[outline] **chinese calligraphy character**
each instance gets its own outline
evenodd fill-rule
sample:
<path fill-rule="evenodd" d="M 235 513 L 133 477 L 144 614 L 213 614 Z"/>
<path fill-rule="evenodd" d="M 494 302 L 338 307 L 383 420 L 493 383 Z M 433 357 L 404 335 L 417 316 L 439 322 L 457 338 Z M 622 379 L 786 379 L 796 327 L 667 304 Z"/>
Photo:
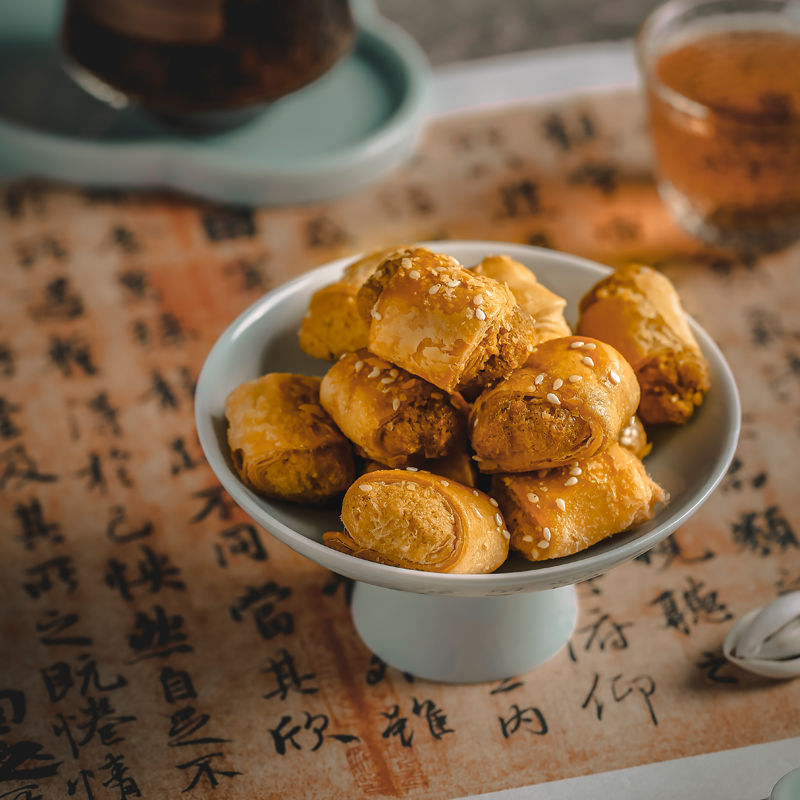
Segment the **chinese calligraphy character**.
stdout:
<path fill-rule="evenodd" d="M 219 783 L 216 776 L 219 775 L 230 778 L 243 773 L 230 770 L 226 771 L 213 769 L 210 764 L 211 759 L 221 757 L 223 757 L 223 753 L 217 752 L 202 756 L 189 762 L 176 766 L 177 769 L 186 770 L 193 768 L 196 770 L 194 777 L 190 783 L 182 792 L 183 793 L 193 790 L 202 777 L 206 777 L 212 789 L 216 787 Z"/>
<path fill-rule="evenodd" d="M 7 488 L 18 490 L 23 488 L 30 483 L 50 483 L 58 481 L 58 477 L 53 474 L 45 474 L 40 472 L 36 463 L 28 454 L 23 444 L 15 444 L 0 453 L 0 491 Z"/>
<path fill-rule="evenodd" d="M 273 674 L 278 688 L 264 695 L 264 699 L 270 699 L 278 694 L 281 700 L 285 700 L 290 690 L 305 694 L 312 694 L 318 692 L 318 688 L 309 686 L 304 687 L 302 684 L 306 681 L 311 681 L 317 676 L 313 673 L 308 673 L 302 676 L 298 674 L 293 658 L 287 650 L 282 648 L 277 651 L 282 656 L 278 659 L 269 658 L 267 667 L 261 670 L 264 674 Z"/>
<path fill-rule="evenodd" d="M 163 666 L 160 675 L 160 680 L 166 701 L 170 703 L 174 703 L 181 700 L 196 699 L 197 695 L 193 686 L 190 675 L 184 671 L 177 671 L 167 666 Z"/>
<path fill-rule="evenodd" d="M 135 624 L 138 632 L 128 635 L 129 646 L 139 655 L 128 663 L 135 663 L 142 660 L 152 658 L 164 658 L 176 652 L 193 652 L 193 646 L 184 643 L 187 637 L 180 629 L 183 624 L 183 617 L 179 615 L 168 616 L 161 605 L 155 605 L 153 609 L 153 618 L 142 612 L 137 612 Z"/>
<path fill-rule="evenodd" d="M 507 739 L 521 729 L 533 735 L 545 735 L 548 731 L 548 727 L 545 719 L 540 709 L 533 707 L 522 709 L 516 704 L 510 705 L 511 715 L 507 718 L 499 717 L 502 735 Z"/>
<path fill-rule="evenodd" d="M 75 569 L 72 562 L 72 558 L 68 556 L 63 556 L 48 560 L 34 567 L 25 570 L 26 575 L 37 580 L 23 583 L 22 586 L 32 598 L 37 599 L 44 593 L 50 591 L 53 587 L 51 570 L 61 583 L 65 585 L 67 593 L 72 593 L 77 587 L 77 582 L 75 578 Z"/>
<path fill-rule="evenodd" d="M 262 637 L 268 640 L 279 634 L 291 634 L 293 630 L 293 615 L 289 612 L 281 612 L 275 613 L 275 604 L 287 598 L 291 593 L 291 589 L 287 587 L 281 587 L 273 580 L 258 587 L 247 587 L 247 594 L 237 599 L 236 605 L 231 606 L 230 611 L 232 618 L 238 622 L 242 620 L 242 612 L 252 607 L 256 625 Z"/>
<path fill-rule="evenodd" d="M 222 531 L 218 534 L 223 540 L 230 555 L 244 555 L 254 561 L 263 561 L 267 560 L 267 554 L 262 544 L 255 526 L 248 523 L 241 523 Z M 222 545 L 216 543 L 214 547 L 217 557 L 217 563 L 222 567 L 226 567 L 228 562 Z"/>
<path fill-rule="evenodd" d="M 152 534 L 154 527 L 152 523 L 147 521 L 139 528 L 126 533 L 118 533 L 118 528 L 126 521 L 126 509 L 122 506 L 113 506 L 111 513 L 111 519 L 108 524 L 106 531 L 107 537 L 112 541 L 118 543 L 127 543 L 148 537 Z"/>
<path fill-rule="evenodd" d="M 141 545 L 140 549 L 144 557 L 137 562 L 138 577 L 134 579 L 125 576 L 129 566 L 111 558 L 108 563 L 108 570 L 105 577 L 107 585 L 112 588 L 118 588 L 123 600 L 132 601 L 131 589 L 142 586 L 146 586 L 151 594 L 157 593 L 164 587 L 180 590 L 185 590 L 185 583 L 177 578 L 181 571 L 178 567 L 169 564 L 169 557 L 161 555 L 156 555 L 151 548 Z"/>
<path fill-rule="evenodd" d="M 14 512 L 22 527 L 22 534 L 14 538 L 23 543 L 26 550 L 35 550 L 39 540 L 48 540 L 52 544 L 60 544 L 65 540 L 60 531 L 60 525 L 56 523 L 45 523 L 41 502 L 34 497 L 27 505 L 19 503 L 15 506 Z"/>

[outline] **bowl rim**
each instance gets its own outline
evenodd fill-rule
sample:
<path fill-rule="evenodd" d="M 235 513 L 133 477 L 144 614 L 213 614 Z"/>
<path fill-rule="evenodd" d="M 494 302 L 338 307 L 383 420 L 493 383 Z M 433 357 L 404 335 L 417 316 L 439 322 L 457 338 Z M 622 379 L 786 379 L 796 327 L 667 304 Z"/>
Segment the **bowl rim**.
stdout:
<path fill-rule="evenodd" d="M 195 420 L 201 447 L 216 477 L 238 505 L 276 538 L 298 553 L 339 574 L 375 585 L 430 594 L 472 595 L 489 596 L 550 589 L 575 583 L 595 577 L 642 554 L 672 533 L 698 510 L 723 478 L 734 456 L 741 425 L 741 410 L 738 392 L 732 372 L 717 344 L 690 315 L 686 315 L 693 333 L 717 376 L 716 391 L 721 393 L 728 416 L 724 444 L 713 470 L 680 511 L 645 533 L 601 552 L 573 561 L 557 560 L 538 562 L 536 569 L 473 575 L 458 575 L 411 570 L 367 561 L 334 550 L 293 529 L 270 515 L 258 504 L 265 500 L 245 487 L 220 450 L 207 397 L 215 364 L 229 349 L 238 336 L 289 295 L 318 288 L 336 280 L 345 266 L 366 255 L 360 253 L 330 261 L 268 292 L 239 314 L 222 333 L 209 351 L 198 379 L 195 397 Z M 562 263 L 593 273 L 598 280 L 612 273 L 611 268 L 581 257 L 530 245 L 481 240 L 447 240 L 418 243 L 440 252 L 469 249 L 479 258 L 491 253 L 503 253 L 515 258 L 536 257 L 555 264 Z"/>

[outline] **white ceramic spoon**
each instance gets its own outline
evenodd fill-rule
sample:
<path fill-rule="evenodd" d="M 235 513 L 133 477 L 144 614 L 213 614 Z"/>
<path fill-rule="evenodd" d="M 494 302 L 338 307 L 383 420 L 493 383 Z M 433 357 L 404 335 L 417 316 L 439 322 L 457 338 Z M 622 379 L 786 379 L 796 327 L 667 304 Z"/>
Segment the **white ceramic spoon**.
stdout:
<path fill-rule="evenodd" d="M 767 677 L 785 679 L 800 676 L 800 590 L 782 596 L 762 608 L 753 610 L 740 619 L 731 630 L 724 641 L 723 652 L 728 660 L 745 670 Z"/>

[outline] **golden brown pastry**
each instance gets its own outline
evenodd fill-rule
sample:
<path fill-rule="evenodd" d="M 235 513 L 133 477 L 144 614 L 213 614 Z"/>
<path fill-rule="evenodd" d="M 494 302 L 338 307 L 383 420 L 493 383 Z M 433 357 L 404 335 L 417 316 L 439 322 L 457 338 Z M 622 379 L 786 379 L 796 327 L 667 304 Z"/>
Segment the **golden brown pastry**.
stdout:
<path fill-rule="evenodd" d="M 372 472 L 359 478 L 346 493 L 341 516 L 346 531 L 324 533 L 323 542 L 331 548 L 374 562 L 424 571 L 460 574 L 480 574 L 494 572 L 507 558 L 509 533 L 495 502 L 483 493 L 442 477 L 411 469 Z"/>
<path fill-rule="evenodd" d="M 621 268 L 594 286 L 581 301 L 577 334 L 595 337 L 609 343 L 622 353 L 634 369 L 641 387 L 641 402 L 638 414 L 645 423 L 685 423 L 702 400 L 709 387 L 709 368 L 688 324 L 675 288 L 665 276 L 646 266 L 632 265 Z"/>
<path fill-rule="evenodd" d="M 572 332 L 563 315 L 566 301 L 539 283 L 532 271 L 520 263 L 505 255 L 485 257 L 473 270 L 477 274 L 485 276 L 507 285 L 512 292 L 518 304 L 534 318 L 534 344 L 554 338 L 570 336 Z"/>
<path fill-rule="evenodd" d="M 652 518 L 655 504 L 667 499 L 666 492 L 647 475 L 641 462 L 622 446 L 612 443 L 608 449 L 594 457 L 576 462 L 573 466 L 550 471 L 541 479 L 534 473 L 494 475 L 492 481 L 492 494 L 498 501 L 511 533 L 511 549 L 532 561 L 562 557 L 579 552 L 609 536 L 635 527 Z"/>
<path fill-rule="evenodd" d="M 631 367 L 613 347 L 588 337 L 566 337 L 547 341 L 536 346 L 527 365 L 493 387 L 484 391 L 473 406 L 468 427 L 470 439 L 478 457 L 478 467 L 483 472 L 524 472 L 563 466 L 578 459 L 595 455 L 616 441 L 633 414 L 639 401 L 639 387 Z"/>
<path fill-rule="evenodd" d="M 472 488 L 477 487 L 477 470 L 471 457 L 466 451 L 459 451 L 442 458 L 428 460 L 421 462 L 419 468 L 434 474 L 457 482 Z M 389 469 L 387 465 L 374 461 L 366 461 L 361 474 Z"/>
<path fill-rule="evenodd" d="M 527 359 L 534 334 L 534 323 L 529 314 L 517 304 L 511 291 L 494 280 L 477 275 L 461 266 L 450 256 L 418 249 L 406 256 L 390 258 L 362 287 L 358 296 L 359 313 L 370 321 L 369 350 L 448 392 L 461 391 L 472 384 L 483 386 L 490 380 L 507 375 Z"/>
<path fill-rule="evenodd" d="M 342 355 L 367 346 L 369 326 L 358 313 L 356 299 L 360 287 L 391 254 L 411 252 L 406 247 L 399 247 L 376 251 L 348 266 L 345 270 L 341 280 L 319 290 L 313 294 L 299 331 L 299 343 L 302 350 L 313 357 L 333 361 Z"/>
<path fill-rule="evenodd" d="M 440 458 L 465 449 L 468 406 L 459 394 L 448 395 L 432 385 L 366 350 L 361 350 L 344 356 L 332 366 L 322 381 L 320 393 L 321 404 L 362 456 L 396 468 L 420 463 L 426 459 Z"/>
<path fill-rule="evenodd" d="M 642 423 L 637 416 L 633 416 L 622 430 L 619 437 L 618 442 L 621 446 L 633 453 L 638 459 L 642 460 L 649 454 L 652 449 L 652 443 L 648 442 L 646 432 Z"/>
<path fill-rule="evenodd" d="M 272 373 L 240 385 L 229 394 L 226 400 L 226 416 L 229 424 L 228 439 L 234 465 L 244 484 L 252 490 L 270 497 L 302 503 L 319 504 L 347 489 L 355 475 L 352 447 L 320 405 L 320 378 L 281 373 Z"/>

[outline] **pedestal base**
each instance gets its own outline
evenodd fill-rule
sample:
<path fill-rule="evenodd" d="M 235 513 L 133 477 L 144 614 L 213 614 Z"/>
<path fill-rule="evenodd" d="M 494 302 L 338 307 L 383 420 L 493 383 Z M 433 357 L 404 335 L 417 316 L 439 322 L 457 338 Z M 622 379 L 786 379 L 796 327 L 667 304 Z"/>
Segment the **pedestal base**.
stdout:
<path fill-rule="evenodd" d="M 441 682 L 472 683 L 499 680 L 525 672 L 549 659 L 565 645 L 573 631 L 577 616 L 576 592 L 573 586 L 505 596 L 471 597 L 427 595 L 398 591 L 356 581 L 352 602 L 352 615 L 357 630 L 367 647 L 390 665 L 419 677 Z"/>

